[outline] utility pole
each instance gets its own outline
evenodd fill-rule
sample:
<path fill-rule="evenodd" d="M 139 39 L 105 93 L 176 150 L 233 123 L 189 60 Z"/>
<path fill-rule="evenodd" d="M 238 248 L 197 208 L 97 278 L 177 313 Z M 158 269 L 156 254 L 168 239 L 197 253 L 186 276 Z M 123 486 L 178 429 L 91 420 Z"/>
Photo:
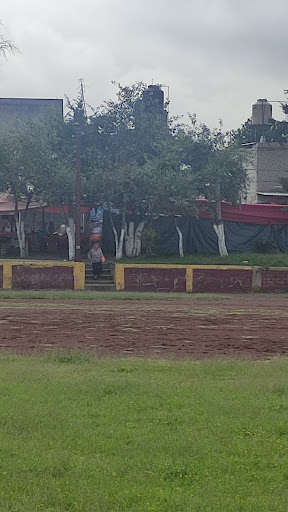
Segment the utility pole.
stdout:
<path fill-rule="evenodd" d="M 75 123 L 76 129 L 76 164 L 75 169 L 76 173 L 75 180 L 75 239 L 75 256 L 74 261 L 79 262 L 81 261 L 81 128 L 78 123 Z"/>
<path fill-rule="evenodd" d="M 82 195 L 81 184 L 81 154 L 82 150 L 81 145 L 82 130 L 83 122 L 86 123 L 87 121 L 87 115 L 85 99 L 84 92 L 84 88 L 83 79 L 80 79 L 80 95 L 77 107 L 81 109 L 74 111 L 74 122 L 76 130 L 75 136 L 76 140 L 76 150 L 75 173 L 75 256 L 74 261 L 79 262 L 81 261 L 81 199 Z M 79 115 L 75 115 L 77 113 Z"/>

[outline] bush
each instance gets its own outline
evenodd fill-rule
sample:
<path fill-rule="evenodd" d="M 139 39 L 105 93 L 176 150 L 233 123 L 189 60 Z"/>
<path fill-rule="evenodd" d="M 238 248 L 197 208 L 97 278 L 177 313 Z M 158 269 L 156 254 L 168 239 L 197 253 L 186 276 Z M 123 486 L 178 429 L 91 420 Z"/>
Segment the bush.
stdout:
<path fill-rule="evenodd" d="M 261 240 L 257 240 L 254 246 L 254 251 L 257 253 L 270 253 L 274 252 L 277 248 L 274 242 L 275 241 L 269 240 L 259 239 Z"/>

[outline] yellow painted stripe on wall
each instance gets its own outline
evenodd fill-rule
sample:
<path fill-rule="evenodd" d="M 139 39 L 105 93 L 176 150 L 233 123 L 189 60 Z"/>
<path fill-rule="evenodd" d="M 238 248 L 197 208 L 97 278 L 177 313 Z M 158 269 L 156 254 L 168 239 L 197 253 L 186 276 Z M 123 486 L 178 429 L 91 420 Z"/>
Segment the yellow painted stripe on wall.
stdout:
<path fill-rule="evenodd" d="M 185 269 L 189 268 L 194 269 L 229 270 L 252 270 L 256 268 L 262 268 L 260 267 L 247 266 L 227 265 L 189 265 L 173 264 L 175 265 L 169 264 L 142 264 L 116 264 L 117 267 L 130 268 L 149 268 L 170 269 L 185 268 Z"/>
<path fill-rule="evenodd" d="M 10 261 L 9 262 L 5 261 L 4 263 L 3 261 L 3 289 L 11 289 L 12 287 L 12 265 Z"/>
<path fill-rule="evenodd" d="M 80 262 L 76 262 L 78 263 L 74 263 L 73 267 L 74 281 L 74 290 L 84 290 L 85 288 L 85 264 Z"/>
<path fill-rule="evenodd" d="M 186 269 L 186 292 L 190 292 L 190 294 L 193 290 L 193 268 L 190 267 L 192 266 L 188 266 Z"/>
<path fill-rule="evenodd" d="M 65 262 L 66 261 L 61 261 L 53 260 L 55 261 L 48 260 L 50 261 L 42 260 L 14 260 L 11 259 L 7 260 L 0 260 L 0 264 L 5 264 L 9 263 L 13 266 L 23 266 L 44 267 L 63 266 L 70 267 L 74 267 L 77 263 L 69 261 Z"/>
<path fill-rule="evenodd" d="M 125 289 L 125 282 L 124 273 L 125 265 L 116 264 L 115 267 L 115 272 L 114 276 L 115 286 L 117 291 L 120 291 Z"/>

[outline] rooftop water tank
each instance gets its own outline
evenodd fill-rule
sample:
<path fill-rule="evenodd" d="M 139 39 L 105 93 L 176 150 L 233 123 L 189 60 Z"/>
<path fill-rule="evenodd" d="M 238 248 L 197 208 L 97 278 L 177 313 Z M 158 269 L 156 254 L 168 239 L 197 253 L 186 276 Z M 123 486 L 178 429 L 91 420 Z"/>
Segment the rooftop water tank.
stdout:
<path fill-rule="evenodd" d="M 272 105 L 266 100 L 268 99 L 258 99 L 256 103 L 252 105 L 252 124 L 255 125 L 271 124 L 272 112 Z"/>
<path fill-rule="evenodd" d="M 157 85 L 149 85 L 147 89 L 143 91 L 143 102 L 146 110 L 155 111 L 162 111 L 163 113 L 164 107 L 164 93 L 161 88 Z"/>

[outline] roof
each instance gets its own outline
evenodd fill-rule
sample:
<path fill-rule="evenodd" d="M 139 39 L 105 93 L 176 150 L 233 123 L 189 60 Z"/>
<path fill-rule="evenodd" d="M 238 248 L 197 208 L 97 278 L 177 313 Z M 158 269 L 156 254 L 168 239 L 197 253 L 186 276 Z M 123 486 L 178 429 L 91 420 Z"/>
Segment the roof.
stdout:
<path fill-rule="evenodd" d="M 1 194 L 3 195 L 0 195 L 0 215 L 13 215 L 15 212 L 15 202 L 13 196 L 5 194 Z M 39 203 L 34 201 L 31 201 L 29 205 L 29 209 L 31 209 L 42 208 L 42 204 Z M 23 200 L 18 202 L 18 211 L 24 211 L 26 208 L 26 202 L 27 201 Z"/>

